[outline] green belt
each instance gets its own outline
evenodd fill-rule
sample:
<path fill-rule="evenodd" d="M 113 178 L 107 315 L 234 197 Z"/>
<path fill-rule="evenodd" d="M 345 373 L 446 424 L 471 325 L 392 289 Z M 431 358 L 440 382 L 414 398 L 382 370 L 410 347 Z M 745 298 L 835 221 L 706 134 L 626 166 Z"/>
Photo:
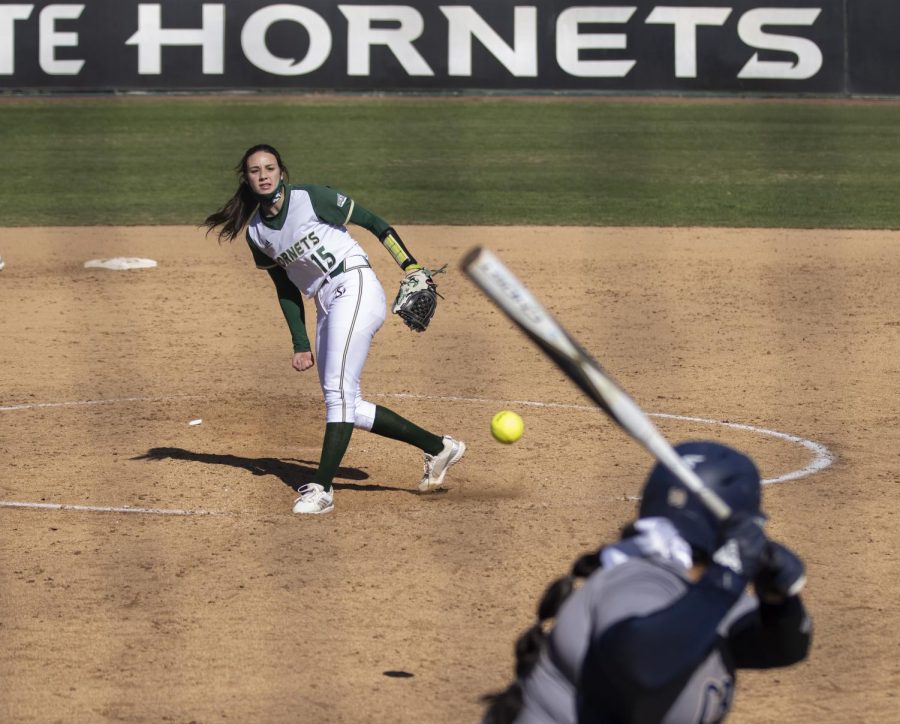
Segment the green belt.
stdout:
<path fill-rule="evenodd" d="M 342 260 L 328 275 L 329 279 L 333 279 L 342 274 L 346 271 L 349 271 L 345 267 L 346 260 Z M 370 264 L 365 260 L 364 263 L 360 264 L 351 268 L 350 270 L 361 268 L 369 268 Z"/>

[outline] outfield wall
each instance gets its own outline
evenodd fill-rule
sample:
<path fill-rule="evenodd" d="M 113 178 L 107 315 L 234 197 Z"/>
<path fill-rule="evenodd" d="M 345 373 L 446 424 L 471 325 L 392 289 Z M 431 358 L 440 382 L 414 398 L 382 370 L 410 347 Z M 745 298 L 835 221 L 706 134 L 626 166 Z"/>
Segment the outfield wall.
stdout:
<path fill-rule="evenodd" d="M 248 0 L 205 2 L 198 0 L 90 0 L 81 3 L 43 0 L 36 2 L 0 2 L 0 92 L 74 92 L 234 90 L 313 91 L 518 91 L 648 93 L 729 93 L 863 95 L 900 95 L 900 47 L 893 30 L 900 27 L 900 2 L 888 0 L 692 0 L 682 5 L 643 0 L 582 3 L 562 0 L 470 0 L 465 4 L 445 4 L 424 0 L 350 1 L 311 0 L 295 3 Z"/>

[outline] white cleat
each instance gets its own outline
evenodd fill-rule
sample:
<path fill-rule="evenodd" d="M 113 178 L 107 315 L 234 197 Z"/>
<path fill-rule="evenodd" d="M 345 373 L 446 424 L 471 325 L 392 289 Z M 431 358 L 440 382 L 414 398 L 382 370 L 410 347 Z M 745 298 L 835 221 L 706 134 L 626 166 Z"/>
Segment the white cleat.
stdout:
<path fill-rule="evenodd" d="M 297 491 L 300 495 L 294 502 L 293 507 L 293 512 L 301 514 L 324 514 L 332 511 L 334 507 L 333 502 L 333 487 L 327 493 L 323 486 L 317 483 L 310 483 L 300 487 Z"/>
<path fill-rule="evenodd" d="M 443 484 L 444 476 L 449 468 L 461 460 L 466 451 L 466 444 L 449 436 L 443 436 L 444 447 L 441 452 L 433 456 L 426 453 L 424 457 L 424 472 L 423 477 L 418 487 L 419 491 L 426 492 L 440 488 Z"/>
<path fill-rule="evenodd" d="M 5 267 L 5 263 L 1 256 L 0 258 L 0 271 L 2 271 Z"/>

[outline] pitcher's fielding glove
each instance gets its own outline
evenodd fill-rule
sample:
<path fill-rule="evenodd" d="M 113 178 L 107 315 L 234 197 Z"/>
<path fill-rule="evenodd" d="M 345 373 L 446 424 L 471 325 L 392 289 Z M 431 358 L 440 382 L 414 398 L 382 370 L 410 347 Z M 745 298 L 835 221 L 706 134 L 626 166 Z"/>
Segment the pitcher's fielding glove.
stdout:
<path fill-rule="evenodd" d="M 433 280 L 433 276 L 444 271 L 447 265 L 433 271 L 422 267 L 418 267 L 408 273 L 401 282 L 399 291 L 392 307 L 392 312 L 400 316 L 409 328 L 417 332 L 424 332 L 427 328 L 436 311 L 438 294 L 436 285 Z"/>

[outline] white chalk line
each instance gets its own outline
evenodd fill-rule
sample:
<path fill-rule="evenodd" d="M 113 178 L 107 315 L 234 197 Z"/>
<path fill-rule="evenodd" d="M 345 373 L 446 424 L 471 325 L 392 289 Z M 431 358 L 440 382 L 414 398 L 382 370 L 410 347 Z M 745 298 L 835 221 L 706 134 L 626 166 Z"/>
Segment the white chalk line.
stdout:
<path fill-rule="evenodd" d="M 652 417 L 705 424 L 711 424 L 770 436 L 803 446 L 813 453 L 814 459 L 804 468 L 786 473 L 776 478 L 764 479 L 762 484 L 774 484 L 802 478 L 823 470 L 832 464 L 834 457 L 827 447 L 819 443 L 786 433 L 746 424 L 705 418 L 664 413 L 646 413 Z M 177 516 L 225 516 L 229 514 L 219 511 L 133 507 L 129 506 L 97 506 L 35 502 L 7 501 L 0 500 L 0 508 L 22 508 L 114 513 L 130 513 Z M 594 406 L 521 400 L 501 400 L 455 396 L 434 396 L 411 393 L 379 393 L 371 396 L 446 402 L 460 402 L 482 404 L 511 404 L 527 407 L 566 409 L 591 412 L 598 411 Z M 130 402 L 157 402 L 198 397 L 194 394 L 158 397 L 135 397 L 101 400 L 68 401 L 0 406 L 0 412 L 33 409 L 106 405 Z"/>
<path fill-rule="evenodd" d="M 30 502 L 0 501 L 0 508 L 20 508 L 96 512 L 149 514 L 177 516 L 219 516 L 228 514 L 215 511 L 133 507 L 129 506 L 95 506 L 71 504 L 43 503 Z"/>
<path fill-rule="evenodd" d="M 778 477 L 761 480 L 763 484 L 774 484 L 802 478 L 823 470 L 832 464 L 834 457 L 827 447 L 819 443 L 786 433 L 747 424 L 697 417 L 662 413 L 646 413 L 651 417 L 722 426 L 770 436 L 803 446 L 812 452 L 814 456 L 813 460 L 804 468 L 786 473 Z M 408 393 L 374 395 L 374 396 L 407 398 L 440 401 L 455 401 L 494 404 L 503 403 L 531 407 L 580 410 L 579 411 L 600 411 L 596 406 L 561 403 L 552 403 L 523 400 L 510 400 L 502 401 L 480 398 L 427 396 Z"/>
<path fill-rule="evenodd" d="M 15 405 L 0 406 L 0 412 L 21 410 L 51 408 L 87 406 L 105 405 L 116 404 L 126 402 L 162 402 L 177 399 L 187 399 L 201 397 L 197 395 L 178 395 L 174 396 L 154 397 L 135 397 L 101 400 L 65 401 L 59 402 L 37 403 L 30 403 Z"/>

